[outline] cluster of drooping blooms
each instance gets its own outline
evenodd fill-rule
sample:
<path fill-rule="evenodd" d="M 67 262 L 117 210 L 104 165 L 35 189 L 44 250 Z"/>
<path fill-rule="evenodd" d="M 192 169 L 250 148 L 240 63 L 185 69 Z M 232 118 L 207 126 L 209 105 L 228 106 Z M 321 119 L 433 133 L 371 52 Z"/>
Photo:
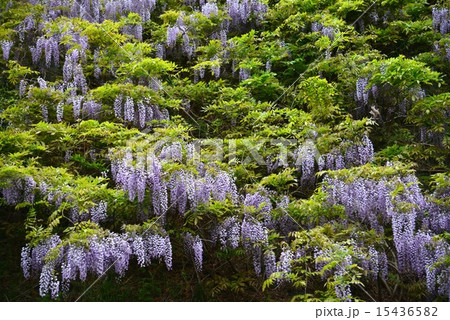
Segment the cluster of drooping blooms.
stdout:
<path fill-rule="evenodd" d="M 369 100 L 369 91 L 367 88 L 369 80 L 369 78 L 368 77 L 364 77 L 362 78 L 358 78 L 356 82 L 356 87 L 355 100 L 363 104 L 363 105 L 367 105 Z"/>
<path fill-rule="evenodd" d="M 59 295 L 59 285 L 60 283 L 56 275 L 55 269 L 57 264 L 60 263 L 61 249 L 56 254 L 56 259 L 53 259 L 49 262 L 45 262 L 45 258 L 50 254 L 54 252 L 61 243 L 59 236 L 53 235 L 52 237 L 44 241 L 42 241 L 36 246 L 32 248 L 28 245 L 22 248 L 21 259 L 21 265 L 25 278 L 30 278 L 30 276 L 40 275 L 40 284 L 39 291 L 41 296 L 44 296 L 50 293 L 53 299 Z"/>
<path fill-rule="evenodd" d="M 102 221 L 106 219 L 107 213 L 107 202 L 106 202 L 102 200 L 97 204 L 83 213 L 80 213 L 78 208 L 79 207 L 75 206 L 70 209 L 70 218 L 73 223 L 90 220 L 91 221 L 96 223 L 100 223 Z"/>
<path fill-rule="evenodd" d="M 168 160 L 172 160 L 181 162 L 183 157 L 182 151 L 182 147 L 181 143 L 177 141 L 173 143 L 164 145 L 161 150 L 159 157 L 161 159 Z"/>
<path fill-rule="evenodd" d="M 374 153 L 373 145 L 371 141 L 367 136 L 363 136 L 360 143 L 357 144 L 351 143 L 346 147 L 345 151 L 344 156 L 338 151 L 333 151 L 329 153 L 321 155 L 318 161 L 318 166 L 319 171 L 324 170 L 338 170 L 366 164 L 372 162 Z M 347 145 L 343 141 L 342 146 Z"/>
<path fill-rule="evenodd" d="M 246 195 L 243 202 L 244 208 L 244 212 L 248 213 L 252 212 L 258 214 L 262 214 L 263 218 L 263 224 L 265 228 L 271 229 L 275 229 L 275 222 L 272 218 L 270 214 L 273 208 L 270 198 L 266 195 L 261 192 L 255 192 L 257 193 L 250 194 L 250 193 Z M 253 207 L 251 211 L 251 207 Z"/>
<path fill-rule="evenodd" d="M 157 58 L 164 59 L 165 55 L 165 50 L 164 45 L 159 43 L 160 44 L 156 44 L 155 47 L 156 52 L 155 55 Z"/>
<path fill-rule="evenodd" d="M 44 122 L 48 122 L 49 120 L 48 115 L 48 111 L 47 106 L 43 105 L 40 105 L 42 116 L 42 118 Z"/>
<path fill-rule="evenodd" d="M 215 57 L 211 58 L 211 62 L 213 63 L 211 66 L 211 71 L 215 78 L 218 79 L 220 76 L 220 64 L 219 60 L 217 56 L 213 56 Z"/>
<path fill-rule="evenodd" d="M 128 193 L 130 201 L 134 201 L 137 194 L 139 203 L 144 201 L 146 189 L 148 188 L 152 197 L 154 212 L 157 215 L 165 214 L 169 207 L 168 202 L 170 193 L 170 207 L 184 215 L 189 203 L 189 207 L 192 211 L 201 204 L 205 204 L 211 200 L 224 201 L 228 196 L 235 204 L 237 201 L 237 189 L 232 177 L 226 172 L 219 170 L 214 174 L 206 172 L 195 175 L 192 173 L 181 170 L 173 171 L 169 177 L 164 177 L 162 170 L 161 161 L 182 161 L 182 151 L 180 142 L 178 142 L 164 146 L 157 157 L 152 153 L 148 154 L 146 159 L 142 156 L 137 156 L 135 163 L 133 165 L 133 155 L 129 150 L 118 160 L 113 160 L 111 166 L 111 170 L 114 181 L 124 190 Z"/>
<path fill-rule="evenodd" d="M 335 290 L 336 296 L 340 299 L 347 301 L 351 301 L 351 289 L 349 284 L 336 284 L 335 286 Z M 344 260 L 340 263 L 336 269 L 334 276 L 336 278 L 342 277 L 345 273 L 348 266 L 352 265 L 352 257 L 349 255 L 347 255 Z"/>
<path fill-rule="evenodd" d="M 247 194 L 245 198 L 243 203 L 245 208 L 246 207 L 254 207 L 256 210 L 256 212 L 268 213 L 272 210 L 272 206 L 270 198 L 266 196 L 259 192 L 257 192 L 252 194 Z"/>
<path fill-rule="evenodd" d="M 47 83 L 43 78 L 39 77 L 38 76 L 37 81 L 39 85 L 40 89 L 47 89 Z"/>
<path fill-rule="evenodd" d="M 30 176 L 28 176 L 24 178 L 24 194 L 23 199 L 24 197 L 24 202 L 33 203 L 34 203 L 35 194 L 34 191 L 37 185 L 37 184 L 34 179 Z"/>
<path fill-rule="evenodd" d="M 82 107 L 81 114 L 83 118 L 98 119 L 102 109 L 102 105 L 99 103 L 95 101 L 90 99 L 83 103 Z"/>
<path fill-rule="evenodd" d="M 338 280 L 339 279 L 341 279 L 346 275 L 348 267 L 353 264 L 353 257 L 345 246 L 341 245 L 337 245 L 333 248 L 319 249 L 316 248 L 314 253 L 315 261 L 315 267 L 317 271 L 322 271 L 322 278 L 331 277 L 338 281 L 335 285 L 335 290 L 336 296 L 340 299 L 347 301 L 351 301 L 351 289 L 349 284 Z M 333 260 L 338 259 L 338 263 L 334 266 L 330 267 L 330 262 L 335 261 Z M 338 254 L 339 258 L 337 258 Z M 328 267 L 325 269 L 323 268 Z"/>
<path fill-rule="evenodd" d="M 450 9 L 446 8 L 440 8 L 434 7 L 432 11 L 433 25 L 434 29 L 439 31 L 442 35 L 444 35 L 450 32 Z"/>
<path fill-rule="evenodd" d="M 9 60 L 10 51 L 14 43 L 12 41 L 8 40 L 3 40 L 1 41 L 0 42 L 2 49 L 3 55 L 3 59 L 5 60 Z"/>
<path fill-rule="evenodd" d="M 418 187 L 416 178 L 412 176 L 402 178 L 400 177 L 389 181 L 385 179 L 376 180 L 360 178 L 357 178 L 350 182 L 344 181 L 338 178 L 333 178 L 327 177 L 324 179 L 325 185 L 324 189 L 329 195 L 328 200 L 330 204 L 343 205 L 349 219 L 357 219 L 363 222 L 369 223 L 371 227 L 378 231 L 383 232 L 382 222 L 388 222 L 396 217 L 401 218 L 403 214 L 395 214 L 394 209 L 395 201 L 400 201 L 407 202 L 419 208 L 424 208 L 426 204 L 425 200 Z M 394 201 L 391 196 L 391 192 L 401 185 L 404 189 L 402 196 L 398 196 Z M 416 217 L 416 209 L 413 208 L 408 214 L 412 216 Z"/>
<path fill-rule="evenodd" d="M 246 25 L 251 16 L 255 16 L 255 22 L 258 23 L 263 19 L 264 15 L 267 11 L 267 6 L 262 2 L 258 0 L 227 0 L 226 2 L 229 15 L 231 19 L 231 26 L 238 28 L 242 25 Z"/>
<path fill-rule="evenodd" d="M 315 179 L 315 159 L 317 155 L 317 150 L 312 142 L 308 140 L 308 142 L 301 145 L 294 153 L 294 157 L 296 160 L 295 165 L 301 172 L 301 177 L 300 184 L 305 187 L 314 185 Z"/>
<path fill-rule="evenodd" d="M 428 202 L 427 211 L 428 214 L 424 217 L 423 222 L 424 227 L 436 233 L 450 232 L 450 220 L 448 199 L 450 198 L 450 188 L 445 185 L 437 184 L 435 189 L 433 193 L 432 193 Z"/>
<path fill-rule="evenodd" d="M 58 123 L 61 122 L 62 122 L 64 112 L 63 103 L 61 102 L 57 104 L 56 111 L 56 119 Z"/>
<path fill-rule="evenodd" d="M 345 209 L 348 219 L 355 219 L 367 223 L 378 232 L 383 232 L 383 222 L 391 222 L 394 242 L 397 253 L 398 269 L 402 272 L 411 272 L 419 276 L 425 274 L 427 269 L 433 269 L 433 265 L 450 249 L 442 240 L 434 242 L 431 235 L 422 231 L 416 232 L 418 222 L 424 219 L 424 212 L 429 206 L 419 188 L 417 178 L 412 175 L 404 177 L 395 177 L 390 180 L 383 179 L 377 180 L 358 178 L 348 182 L 342 180 L 338 178 L 325 178 L 325 185 L 324 189 L 329 195 L 328 201 L 334 205 L 343 205 Z M 404 190 L 393 197 L 392 193 L 398 188 Z M 441 248 L 438 255 L 434 252 L 437 247 Z M 447 271 L 443 270 L 438 274 L 442 277 L 442 273 Z"/>
<path fill-rule="evenodd" d="M 268 250 L 264 252 L 263 263 L 264 263 L 265 275 L 266 278 L 270 278 L 270 277 L 273 273 L 277 272 L 277 266 L 275 252 L 274 254 L 273 250 Z"/>
<path fill-rule="evenodd" d="M 124 99 L 123 95 L 118 95 L 115 100 L 113 105 L 114 113 L 116 117 L 125 121 L 134 123 L 138 128 L 144 128 L 148 122 L 149 123 L 154 120 L 168 120 L 169 116 L 167 110 L 160 110 L 158 106 L 150 103 L 150 100 L 146 98 L 140 100 L 135 103 L 133 97 L 127 97 Z"/>
<path fill-rule="evenodd" d="M 36 40 L 36 46 L 29 46 L 32 56 L 32 62 L 35 64 L 39 64 L 42 56 L 43 50 L 45 54 L 45 63 L 47 67 L 51 66 L 52 60 L 54 66 L 59 66 L 60 60 L 59 37 L 59 35 L 53 35 L 47 38 L 43 36 Z"/>
<path fill-rule="evenodd" d="M 16 28 L 17 34 L 18 32 L 20 42 L 24 42 L 27 36 L 30 35 L 30 31 L 34 30 L 36 28 L 36 24 L 35 19 L 33 15 L 29 15 L 25 17 L 25 18 Z"/>
<path fill-rule="evenodd" d="M 142 41 L 142 35 L 143 29 L 142 24 L 136 24 L 134 25 L 128 25 L 124 27 L 123 28 L 123 33 L 133 36 L 139 41 Z"/>
<path fill-rule="evenodd" d="M 290 248 L 289 246 L 284 246 L 280 255 L 279 262 L 277 263 L 276 272 L 280 274 L 281 278 L 278 278 L 278 281 L 288 281 L 286 275 L 292 271 L 292 263 L 295 257 L 294 253 Z M 267 274 L 268 270 L 266 270 Z"/>
<path fill-rule="evenodd" d="M 113 178 L 122 189 L 128 192 L 129 198 L 130 201 L 134 201 L 137 195 L 139 203 L 144 201 L 145 193 L 147 186 L 151 190 L 154 213 L 159 216 L 165 214 L 168 208 L 168 200 L 167 185 L 162 176 L 162 168 L 158 158 L 153 156 L 149 158 L 150 163 L 146 169 L 144 159 L 140 158 L 136 160 L 136 166 L 133 165 L 133 156 L 129 150 L 121 161 L 113 162 L 111 165 L 111 169 L 113 176 Z"/>
<path fill-rule="evenodd" d="M 375 280 L 379 277 L 386 280 L 388 273 L 388 263 L 386 253 L 383 251 L 379 251 L 372 245 L 369 246 L 367 251 L 366 245 L 363 243 L 359 243 L 356 247 L 355 243 L 352 249 L 353 251 L 354 263 L 356 263 L 366 272 L 369 279 Z"/>
<path fill-rule="evenodd" d="M 300 185 L 304 187 L 309 187 L 313 186 L 316 180 L 315 175 L 317 171 L 328 170 L 337 170 L 363 165 L 372 161 L 373 159 L 374 151 L 372 143 L 367 136 L 363 136 L 360 143 L 342 142 L 339 148 L 328 153 L 319 156 L 319 153 L 312 141 L 308 141 L 297 148 L 294 152 L 294 166 L 298 169 L 301 174 Z M 344 156 L 338 149 L 345 148 Z M 317 160 L 317 167 L 316 164 L 316 158 Z"/>
<path fill-rule="evenodd" d="M 241 232 L 241 226 L 239 221 L 234 217 L 229 217 L 212 229 L 212 233 L 211 237 L 213 242 L 216 243 L 218 239 L 222 249 L 229 247 L 236 249 L 239 245 L 240 236 Z"/>
<path fill-rule="evenodd" d="M 70 98 L 72 105 L 74 119 L 76 120 L 80 118 L 82 105 L 83 96 L 74 96 Z"/>
<path fill-rule="evenodd" d="M 140 15 L 144 22 L 150 19 L 151 13 L 154 9 L 156 4 L 156 0 L 135 0 L 131 1 L 125 0 L 57 0 L 59 1 L 49 0 L 40 1 L 34 0 L 30 0 L 30 3 L 37 4 L 40 2 L 45 5 L 48 17 L 52 19 L 62 16 L 66 16 L 70 18 L 81 18 L 93 22 L 101 23 L 105 20 L 111 20 L 118 21 L 122 16 L 126 16 L 130 13 L 136 13 Z"/>
<path fill-rule="evenodd" d="M 203 243 L 199 236 L 197 235 L 194 237 L 191 233 L 187 232 L 184 236 L 183 238 L 184 246 L 185 251 L 188 256 L 192 257 L 195 267 L 198 272 L 202 271 L 203 261 Z"/>
<path fill-rule="evenodd" d="M 16 205 L 22 201 L 22 196 L 23 184 L 22 180 L 18 179 L 10 181 L 8 187 L 2 189 L 2 193 L 5 200 L 8 205 Z"/>
<path fill-rule="evenodd" d="M 216 3 L 212 2 L 207 2 L 206 4 L 202 5 L 201 11 L 205 16 L 209 18 L 212 16 L 217 16 L 218 14 L 218 8 Z"/>
<path fill-rule="evenodd" d="M 140 266 L 150 265 L 153 260 L 164 261 L 168 270 L 172 269 L 172 247 L 169 237 L 165 235 L 154 234 L 146 232 L 142 234 L 133 234 L 129 233 L 119 234 L 111 233 L 104 237 L 93 236 L 87 240 L 87 246 L 78 244 L 63 244 L 58 235 L 54 235 L 50 238 L 41 242 L 32 248 L 28 245 L 22 249 L 21 264 L 25 278 L 40 275 L 40 295 L 44 296 L 50 293 L 52 298 L 56 298 L 61 290 L 65 291 L 69 289 L 70 282 L 78 278 L 82 281 L 86 280 L 88 272 L 100 277 L 113 266 L 115 271 L 119 276 L 123 276 L 128 267 L 131 258 L 135 256 Z M 56 276 L 61 273 L 61 280 Z"/>
<path fill-rule="evenodd" d="M 243 244 L 244 248 L 252 255 L 254 268 L 256 274 L 261 274 L 261 264 L 263 248 L 268 245 L 268 230 L 263 225 L 263 224 L 254 218 L 248 215 L 246 215 L 242 223 L 241 228 L 241 237 Z"/>
<path fill-rule="evenodd" d="M 8 205 L 16 205 L 21 202 L 25 202 L 32 203 L 34 202 L 35 194 L 34 194 L 36 186 L 37 185 L 34 179 L 30 176 L 26 176 L 25 178 L 21 179 L 11 179 L 8 186 L 2 189 L 2 193 L 3 197 Z"/>
<path fill-rule="evenodd" d="M 167 31 L 166 43 L 169 48 L 173 48 L 176 45 L 177 39 L 182 33 L 184 29 L 184 25 L 182 17 L 181 16 L 173 26 L 168 26 Z"/>
<path fill-rule="evenodd" d="M 63 68 L 63 78 L 66 83 L 68 83 L 68 87 L 78 88 L 83 94 L 87 94 L 87 83 L 80 61 L 81 58 L 79 49 L 75 49 L 66 55 L 65 62 Z"/>
<path fill-rule="evenodd" d="M 329 39 L 333 41 L 335 37 L 336 32 L 334 28 L 331 26 L 324 26 L 319 22 L 313 22 L 311 26 L 311 31 L 314 32 L 319 32 L 324 36 L 328 37 Z"/>
<path fill-rule="evenodd" d="M 21 97 L 25 96 L 27 88 L 27 81 L 24 79 L 22 79 L 19 84 L 19 96 Z"/>
<path fill-rule="evenodd" d="M 244 81 L 250 78 L 250 73 L 249 69 L 245 68 L 239 68 L 239 79 L 240 81 Z"/>

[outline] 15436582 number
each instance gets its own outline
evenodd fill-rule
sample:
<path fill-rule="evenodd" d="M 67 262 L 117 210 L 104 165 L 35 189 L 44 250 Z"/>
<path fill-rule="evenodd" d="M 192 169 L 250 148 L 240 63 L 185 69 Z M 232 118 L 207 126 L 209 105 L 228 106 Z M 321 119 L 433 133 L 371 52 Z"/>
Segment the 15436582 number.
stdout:
<path fill-rule="evenodd" d="M 396 316 L 402 317 L 407 316 L 415 316 L 438 317 L 438 311 L 437 307 L 381 307 L 377 307 L 377 316 L 381 317 Z"/>

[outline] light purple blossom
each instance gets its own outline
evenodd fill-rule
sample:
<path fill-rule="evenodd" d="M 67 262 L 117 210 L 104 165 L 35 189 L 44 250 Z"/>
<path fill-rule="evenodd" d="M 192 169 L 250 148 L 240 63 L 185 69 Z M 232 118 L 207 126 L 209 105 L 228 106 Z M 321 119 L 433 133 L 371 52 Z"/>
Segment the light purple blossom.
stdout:
<path fill-rule="evenodd" d="M 14 43 L 12 41 L 8 40 L 2 40 L 0 42 L 2 49 L 3 55 L 3 59 L 7 61 L 8 60 L 9 60 L 10 51 Z"/>

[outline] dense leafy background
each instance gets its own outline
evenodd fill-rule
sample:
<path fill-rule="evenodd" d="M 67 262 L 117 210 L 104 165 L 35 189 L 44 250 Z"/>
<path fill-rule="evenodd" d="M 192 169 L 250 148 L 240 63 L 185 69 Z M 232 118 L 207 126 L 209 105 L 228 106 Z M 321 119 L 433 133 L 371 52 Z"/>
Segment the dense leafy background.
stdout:
<path fill-rule="evenodd" d="M 243 0 L 214 1 L 192 0 L 35 0 L 27 1 L 0 1 L 0 70 L 0 224 L 0 299 L 11 301 L 73 300 L 94 301 L 323 301 L 355 300 L 402 301 L 448 300 L 450 293 L 450 179 L 449 175 L 450 39 L 450 3 L 446 1 L 402 0 Z M 213 141 L 221 141 L 223 158 L 211 158 L 216 152 Z M 199 139 L 212 139 L 201 146 L 201 162 L 195 159 Z M 288 147 L 288 157 L 279 156 L 280 147 L 273 140 Z M 86 292 L 87 288 L 102 274 L 102 279 Z"/>

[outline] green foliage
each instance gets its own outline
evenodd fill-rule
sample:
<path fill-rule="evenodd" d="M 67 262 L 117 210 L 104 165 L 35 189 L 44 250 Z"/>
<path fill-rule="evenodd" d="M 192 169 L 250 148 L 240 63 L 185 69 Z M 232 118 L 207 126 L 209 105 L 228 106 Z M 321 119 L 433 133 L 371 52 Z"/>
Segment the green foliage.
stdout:
<path fill-rule="evenodd" d="M 35 203 L 22 202 L 9 207 L 4 198 L 0 198 L 0 221 L 8 242 L 2 240 L 2 251 L 14 247 L 0 271 L 1 283 L 15 282 L 4 290 L 23 286 L 21 271 L 10 282 L 9 273 L 20 259 L 20 249 L 25 240 L 32 246 L 54 234 L 60 235 L 64 242 L 46 256 L 47 262 L 55 258 L 60 247 L 67 244 L 87 246 L 90 236 L 105 237 L 112 232 L 142 233 L 147 231 L 168 234 L 174 242 L 174 271 L 169 273 L 154 265 L 142 270 L 130 264 L 130 274 L 117 285 L 107 273 L 87 299 L 124 300 L 215 300 L 338 301 L 335 287 L 352 287 L 353 299 L 370 300 L 374 291 L 378 300 L 425 300 L 425 283 L 409 275 L 404 277 L 396 270 L 391 225 L 386 225 L 386 233 L 378 233 L 361 222 L 342 223 L 348 214 L 343 205 L 330 205 L 323 181 L 325 175 L 349 182 L 360 178 L 389 181 L 397 186 L 392 199 L 405 192 L 395 179 L 416 173 L 420 178 L 428 201 L 448 210 L 450 203 L 442 191 L 449 188 L 449 147 L 450 65 L 448 61 L 449 36 L 433 28 L 432 7 L 448 7 L 448 1 L 404 0 L 294 0 L 262 1 L 270 6 L 262 22 L 252 14 L 247 25 L 230 25 L 226 40 L 220 33 L 231 21 L 223 1 L 218 1 L 219 11 L 209 17 L 180 1 L 169 0 L 157 4 L 148 22 L 135 12 L 96 24 L 80 18 L 57 17 L 48 21 L 49 8 L 20 1 L 0 4 L 0 40 L 14 41 L 8 61 L 0 60 L 0 190 L 31 176 L 38 185 L 45 182 L 64 197 L 58 205 L 36 192 Z M 133 200 L 112 180 L 111 163 L 131 150 L 135 156 L 145 156 L 172 142 L 195 142 L 203 137 L 202 162 L 170 160 L 162 161 L 163 180 L 168 183 L 169 175 L 178 170 L 199 174 L 206 168 L 213 173 L 220 169 L 232 175 L 241 197 L 256 191 L 266 193 L 274 209 L 266 217 L 259 208 L 245 207 L 228 199 L 205 203 L 181 216 L 170 207 L 164 224 L 152 215 L 153 196 L 147 189 L 143 203 Z M 288 273 L 276 272 L 266 279 L 255 275 L 248 250 L 239 247 L 234 249 L 211 242 L 211 230 L 231 216 L 242 222 L 245 217 L 295 225 L 298 231 L 289 233 L 270 230 L 267 248 L 253 247 L 273 251 L 278 260 L 284 249 L 303 250 L 294 260 Z M 269 170 L 265 160 L 284 162 L 280 152 L 282 146 L 290 158 L 302 143 L 312 143 L 318 155 L 341 155 L 367 135 L 373 141 L 376 153 L 372 163 L 316 174 L 317 183 L 305 188 L 300 179 L 302 168 L 293 165 Z M 144 100 L 170 114 L 170 120 L 154 120 L 147 123 L 144 130 L 135 128 L 136 124 L 116 116 L 113 104 L 119 95 L 133 98 L 135 103 Z M 368 251 L 357 252 L 358 247 L 352 239 L 385 250 L 391 262 L 389 278 L 373 282 L 367 271 L 356 264 Z M 86 94 L 78 88 L 62 91 L 64 57 L 75 50 L 84 51 L 80 64 L 88 88 Z M 44 47 L 40 62 L 33 64 L 30 48 L 38 37 L 48 38 L 55 35 L 59 42 L 59 65 L 46 65 Z M 182 236 L 186 231 L 203 239 L 204 271 L 198 273 L 183 251 Z M 70 211 L 76 206 L 81 214 L 86 213 L 102 200 L 108 203 L 107 220 L 98 224 L 91 221 L 75 222 L 71 220 Z M 83 104 L 91 99 L 103 106 L 96 119 L 74 119 L 72 97 L 82 95 Z M 368 77 L 367 100 L 358 100 L 356 82 Z M 181 25 L 174 47 L 166 46 L 168 27 Z M 26 34 L 20 34 L 20 25 L 27 16 L 39 27 Z M 142 26 L 143 42 L 129 34 L 126 28 Z M 411 209 L 403 200 L 394 204 L 399 211 Z M 73 295 L 82 293 L 86 288 L 75 282 Z M 21 80 L 28 82 L 24 94 L 17 94 Z M 192 47 L 192 57 L 185 54 L 186 37 Z M 46 78 L 47 88 L 41 89 L 37 82 L 38 77 Z M 277 205 L 285 195 L 291 201 L 284 207 Z M 240 70 L 248 71 L 248 79 L 239 81 Z M 329 256 L 315 256 L 316 250 L 328 250 Z M 449 242 L 448 231 L 435 236 Z M 46 107 L 49 122 L 44 122 L 42 106 Z M 62 119 L 57 118 L 58 107 L 64 110 Z M 209 142 L 222 142 L 219 150 Z M 223 159 L 212 158 L 217 152 L 223 154 Z M 313 166 L 317 172 L 319 165 L 317 156 Z M 187 149 L 182 147 L 183 160 L 187 157 Z M 322 27 L 333 28 L 327 36 Z M 349 256 L 356 263 L 344 264 Z M 216 78 L 213 70 L 220 70 L 220 78 Z M 338 274 L 333 271 L 342 266 L 344 270 Z M 437 264 L 450 265 L 448 259 Z M 165 47 L 162 59 L 159 49 Z M 424 218 L 430 213 L 422 209 Z M 69 294 L 61 300 L 74 298 Z"/>

